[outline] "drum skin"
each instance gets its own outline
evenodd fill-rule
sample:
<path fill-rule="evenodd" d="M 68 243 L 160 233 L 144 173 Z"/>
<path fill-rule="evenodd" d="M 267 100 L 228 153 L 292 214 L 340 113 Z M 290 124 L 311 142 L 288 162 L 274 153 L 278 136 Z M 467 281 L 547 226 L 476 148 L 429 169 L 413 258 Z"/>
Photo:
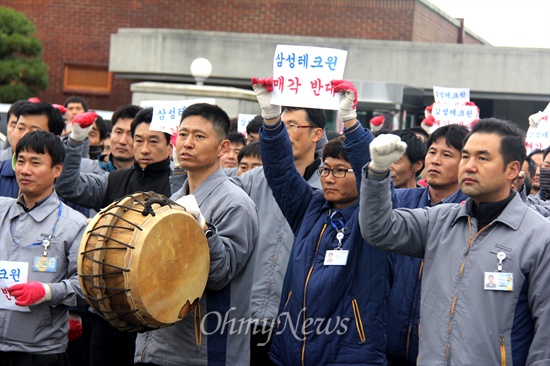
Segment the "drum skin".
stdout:
<path fill-rule="evenodd" d="M 116 201 L 101 211 L 89 222 L 79 247 L 78 268 L 80 286 L 91 307 L 115 327 L 125 331 L 145 331 L 169 326 L 188 315 L 203 294 L 208 276 L 210 259 L 208 245 L 203 230 L 192 215 L 188 214 L 183 207 L 161 195 L 151 192 L 139 192 Z"/>

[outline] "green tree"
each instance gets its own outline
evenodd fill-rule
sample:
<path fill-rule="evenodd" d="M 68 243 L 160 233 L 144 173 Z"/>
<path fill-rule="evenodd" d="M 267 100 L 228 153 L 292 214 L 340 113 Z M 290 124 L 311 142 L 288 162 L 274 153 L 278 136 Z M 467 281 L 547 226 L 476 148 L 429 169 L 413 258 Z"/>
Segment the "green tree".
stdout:
<path fill-rule="evenodd" d="M 40 42 L 35 36 L 35 26 L 23 13 L 4 7 L 0 7 L 0 101 L 7 103 L 13 102 L 19 99 L 26 99 L 35 95 L 40 90 L 45 90 L 48 86 L 48 69 L 42 58 L 42 47 Z"/>

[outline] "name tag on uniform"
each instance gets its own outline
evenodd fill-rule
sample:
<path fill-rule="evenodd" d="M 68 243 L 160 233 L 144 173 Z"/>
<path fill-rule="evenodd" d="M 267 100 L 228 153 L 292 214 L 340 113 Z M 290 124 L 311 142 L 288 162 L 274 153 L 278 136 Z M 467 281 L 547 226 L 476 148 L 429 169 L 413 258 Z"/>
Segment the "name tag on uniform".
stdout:
<path fill-rule="evenodd" d="M 57 268 L 57 258 L 53 257 L 47 257 L 41 256 L 43 257 L 34 257 L 33 260 L 33 271 L 36 272 L 48 272 L 52 273 L 56 272 Z"/>
<path fill-rule="evenodd" d="M 346 265 L 349 251 L 347 250 L 327 250 L 325 256 L 324 265 Z"/>
<path fill-rule="evenodd" d="M 499 272 L 484 272 L 484 290 L 505 291 L 513 291 L 513 273 Z"/>

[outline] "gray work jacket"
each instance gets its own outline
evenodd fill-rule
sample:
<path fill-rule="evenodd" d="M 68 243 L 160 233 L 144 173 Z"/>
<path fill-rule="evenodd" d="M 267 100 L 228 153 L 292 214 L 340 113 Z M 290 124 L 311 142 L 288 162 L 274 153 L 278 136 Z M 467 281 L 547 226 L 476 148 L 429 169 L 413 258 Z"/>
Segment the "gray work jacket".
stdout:
<path fill-rule="evenodd" d="M 0 260 L 24 262 L 28 263 L 28 281 L 37 281 L 48 284 L 51 289 L 51 300 L 29 307 L 31 312 L 22 312 L 7 310 L 0 310 L 0 352 L 20 352 L 44 354 L 54 354 L 64 352 L 68 344 L 68 307 L 77 305 L 77 295 L 82 296 L 77 276 L 77 258 L 80 242 L 86 226 L 86 218 L 80 213 L 60 202 L 55 191 L 41 204 L 28 212 L 13 198 L 0 197 Z M 55 229 L 46 257 L 57 258 L 56 272 L 41 272 L 33 269 L 33 259 L 43 257 L 44 248 L 41 243 L 44 234 L 48 236 L 55 224 Z M 61 213 L 57 222 L 60 204 L 61 204 Z"/>
<path fill-rule="evenodd" d="M 424 258 L 421 295 L 419 365 L 483 365 L 550 364 L 550 229 L 550 222 L 528 207 L 516 194 L 496 219 L 481 230 L 476 219 L 469 214 L 470 198 L 464 205 L 449 204 L 417 209 L 391 209 L 390 177 L 380 180 L 362 179 L 360 202 L 360 224 L 363 237 L 373 246 L 401 254 Z M 498 252 L 504 252 L 503 272 L 514 274 L 509 278 L 513 286 L 513 291 L 492 291 L 484 288 L 485 273 L 497 271 Z"/>

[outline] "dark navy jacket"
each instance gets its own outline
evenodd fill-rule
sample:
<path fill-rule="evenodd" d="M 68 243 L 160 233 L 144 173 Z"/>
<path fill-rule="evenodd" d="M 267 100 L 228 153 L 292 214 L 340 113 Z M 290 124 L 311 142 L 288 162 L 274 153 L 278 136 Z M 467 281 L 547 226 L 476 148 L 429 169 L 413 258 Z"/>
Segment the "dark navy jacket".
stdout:
<path fill-rule="evenodd" d="M 346 266 L 323 265 L 326 251 L 337 248 L 336 230 L 328 218 L 335 211 L 324 198 L 322 191 L 315 190 L 308 184 L 294 167 L 293 155 L 287 131 L 280 122 L 275 130 L 262 129 L 260 133 L 264 172 L 278 204 L 293 230 L 295 237 L 283 286 L 277 326 L 274 332 L 270 358 L 277 365 L 386 365 L 385 348 L 385 321 L 386 301 L 389 291 L 392 254 L 373 248 L 362 239 L 358 221 L 358 202 L 336 212 L 333 221 L 344 223 L 343 249 L 349 252 Z M 370 160 L 369 145 L 373 138 L 371 133 L 359 126 L 344 144 L 359 185 L 362 166 Z M 305 323 L 305 338 L 303 330 Z"/>
<path fill-rule="evenodd" d="M 389 298 L 387 318 L 387 343 L 386 350 L 388 359 L 393 365 L 414 366 L 418 355 L 418 332 L 420 305 L 422 259 L 396 254 L 394 279 Z M 393 190 L 396 208 L 420 208 L 429 206 L 429 195 L 428 188 L 411 188 L 409 189 L 397 189 Z M 459 203 L 464 201 L 469 197 L 460 191 L 452 203 Z"/>

